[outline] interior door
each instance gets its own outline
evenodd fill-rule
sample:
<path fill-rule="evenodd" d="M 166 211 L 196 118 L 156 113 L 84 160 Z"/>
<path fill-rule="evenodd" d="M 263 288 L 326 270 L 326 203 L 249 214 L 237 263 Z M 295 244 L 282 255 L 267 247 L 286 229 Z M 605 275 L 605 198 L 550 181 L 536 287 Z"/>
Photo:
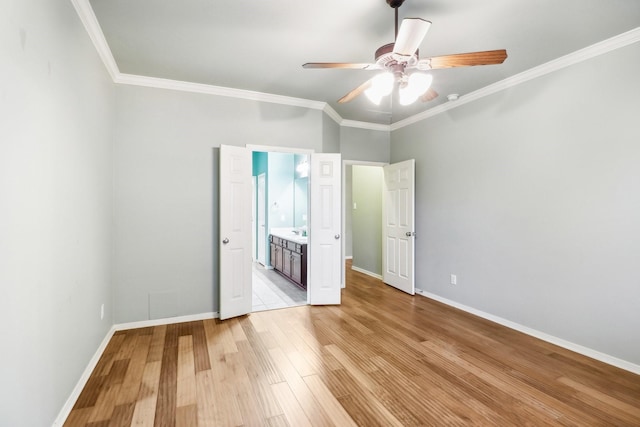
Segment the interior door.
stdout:
<path fill-rule="evenodd" d="M 340 154 L 317 153 L 311 155 L 311 172 L 310 183 L 311 193 L 310 216 L 308 291 L 309 303 L 313 305 L 334 304 L 340 304 L 342 255 L 341 250 L 341 177 Z"/>
<path fill-rule="evenodd" d="M 220 209 L 220 241 L 219 245 L 220 257 L 220 319 L 225 319 L 246 314 L 252 311 L 252 276 L 251 265 L 252 261 L 251 202 L 251 168 L 252 164 L 251 153 L 248 149 L 240 147 L 220 145 L 220 175 L 219 179 Z"/>
<path fill-rule="evenodd" d="M 414 208 L 415 204 L 415 160 L 413 159 L 398 163 L 384 166 L 383 199 L 383 281 L 388 284 L 412 295 L 415 294 L 414 264 L 415 252 Z"/>

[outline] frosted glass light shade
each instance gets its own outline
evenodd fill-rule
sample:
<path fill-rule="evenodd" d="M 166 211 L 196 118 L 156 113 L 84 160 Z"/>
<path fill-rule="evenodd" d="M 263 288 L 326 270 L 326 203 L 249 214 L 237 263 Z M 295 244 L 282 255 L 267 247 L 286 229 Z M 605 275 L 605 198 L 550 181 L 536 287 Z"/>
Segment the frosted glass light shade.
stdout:
<path fill-rule="evenodd" d="M 432 75 L 423 73 L 412 73 L 409 77 L 407 85 L 399 89 L 399 103 L 402 105 L 408 105 L 414 102 L 423 94 L 428 90 L 432 82 Z"/>
<path fill-rule="evenodd" d="M 393 74 L 389 72 L 385 72 L 377 75 L 373 78 L 371 82 L 371 86 L 365 91 L 365 95 L 368 97 L 370 101 L 377 105 L 379 105 L 383 96 L 386 96 L 390 94 L 393 88 L 394 80 Z"/>

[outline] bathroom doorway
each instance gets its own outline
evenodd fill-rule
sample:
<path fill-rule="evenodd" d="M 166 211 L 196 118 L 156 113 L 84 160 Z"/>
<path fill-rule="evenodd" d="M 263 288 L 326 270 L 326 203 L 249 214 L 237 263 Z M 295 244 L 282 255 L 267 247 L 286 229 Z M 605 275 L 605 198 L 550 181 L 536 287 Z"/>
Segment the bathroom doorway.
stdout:
<path fill-rule="evenodd" d="M 309 155 L 305 153 L 276 151 L 261 147 L 252 147 L 252 158 L 253 175 L 257 185 L 254 216 L 257 217 L 254 243 L 255 251 L 252 272 L 252 311 L 260 311 L 308 304 L 306 287 L 308 266 L 307 248 L 308 228 L 307 220 L 309 201 Z"/>

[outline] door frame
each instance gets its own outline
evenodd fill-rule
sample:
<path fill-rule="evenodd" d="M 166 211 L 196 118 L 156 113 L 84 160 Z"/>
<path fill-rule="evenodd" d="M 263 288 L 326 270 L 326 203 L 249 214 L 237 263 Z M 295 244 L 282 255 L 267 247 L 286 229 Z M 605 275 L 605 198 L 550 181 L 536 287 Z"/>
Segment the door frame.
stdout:
<path fill-rule="evenodd" d="M 258 262 L 268 269 L 266 261 L 267 257 L 266 230 L 267 225 L 266 218 L 266 173 L 262 173 L 253 177 L 256 182 L 256 198 L 255 202 L 257 207 L 256 220 L 256 247 L 257 245 L 256 254 L 256 261 Z M 260 223 L 261 216 L 264 223 L 262 226 Z M 260 202 L 260 195 L 262 193 L 262 205 Z M 264 230 L 261 237 L 261 228 L 265 229 Z M 260 187 L 262 181 L 262 192 Z M 262 247 L 262 258 L 261 255 L 261 249 Z"/>
<path fill-rule="evenodd" d="M 309 156 L 315 154 L 315 149 L 309 149 L 290 147 L 274 146 L 260 145 L 250 144 L 246 144 L 245 147 L 252 152 L 265 152 L 293 154 L 301 154 Z M 309 190 L 307 193 L 307 206 L 310 206 L 311 202 L 311 194 Z M 265 234 L 268 235 L 268 218 L 265 218 L 266 220 Z M 309 271 L 308 266 L 309 268 L 309 257 L 307 257 L 307 271 Z M 309 292 L 307 292 L 307 304 L 309 304 Z M 271 268 L 266 266 L 265 266 L 265 268 Z M 309 237 L 310 239 L 313 237 Z M 265 247 L 265 251 L 267 250 Z"/>
<path fill-rule="evenodd" d="M 372 166 L 383 167 L 390 164 L 389 162 L 362 161 L 358 160 L 342 160 L 342 181 L 341 185 L 342 197 L 342 231 L 341 233 L 343 237 L 342 242 L 342 254 L 346 253 L 346 235 L 346 209 L 348 208 L 346 205 L 346 172 L 347 166 Z M 342 279 L 341 287 L 346 288 L 346 272 L 345 259 L 344 255 L 341 263 Z"/>

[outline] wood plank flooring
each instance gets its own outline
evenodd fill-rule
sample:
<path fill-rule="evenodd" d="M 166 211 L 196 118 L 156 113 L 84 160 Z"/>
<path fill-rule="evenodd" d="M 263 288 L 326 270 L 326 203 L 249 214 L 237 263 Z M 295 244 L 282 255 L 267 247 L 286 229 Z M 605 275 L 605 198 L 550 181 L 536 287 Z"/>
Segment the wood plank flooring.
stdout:
<path fill-rule="evenodd" d="M 228 321 L 208 320 L 116 332 L 66 421 L 66 426 L 399 426 L 485 425 L 506 426 L 640 426 L 640 377 L 419 296 L 411 297 L 348 268 L 348 283 L 341 306 L 315 307 L 306 306 L 256 313 Z"/>

